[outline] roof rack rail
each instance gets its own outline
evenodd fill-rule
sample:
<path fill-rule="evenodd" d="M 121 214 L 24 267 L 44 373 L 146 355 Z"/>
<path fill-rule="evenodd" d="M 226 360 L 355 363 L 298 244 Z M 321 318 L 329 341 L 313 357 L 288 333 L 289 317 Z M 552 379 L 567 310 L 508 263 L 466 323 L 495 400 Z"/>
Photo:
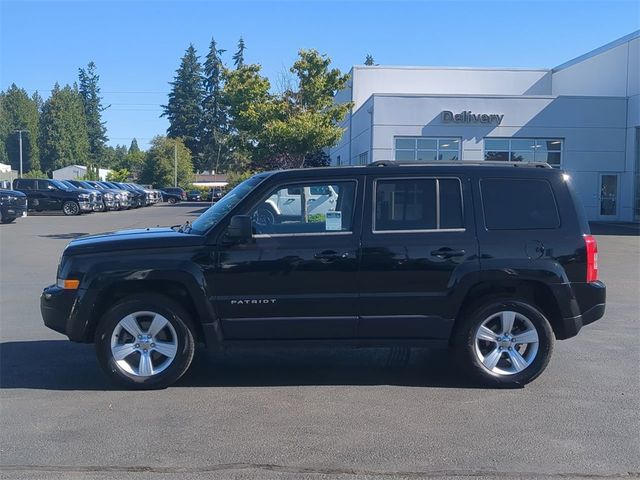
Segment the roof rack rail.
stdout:
<path fill-rule="evenodd" d="M 371 167 L 404 166 L 459 166 L 463 165 L 484 166 L 508 166 L 517 167 L 540 168 L 554 168 L 547 163 L 539 162 L 525 162 L 503 161 L 483 161 L 485 160 L 475 161 L 460 160 L 454 161 L 437 161 L 415 162 L 408 162 L 389 160 L 373 161 L 366 166 Z"/>

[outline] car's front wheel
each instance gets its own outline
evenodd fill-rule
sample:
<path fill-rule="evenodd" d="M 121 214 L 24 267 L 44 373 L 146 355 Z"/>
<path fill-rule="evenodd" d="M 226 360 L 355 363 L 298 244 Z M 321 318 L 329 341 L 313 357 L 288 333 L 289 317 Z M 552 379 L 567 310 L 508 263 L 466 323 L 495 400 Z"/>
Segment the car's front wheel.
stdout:
<path fill-rule="evenodd" d="M 168 203 L 172 204 L 176 204 L 177 203 L 177 199 L 174 197 L 169 197 L 168 199 Z"/>
<path fill-rule="evenodd" d="M 462 365 L 471 375 L 483 383 L 494 386 L 517 386 L 529 383 L 541 374 L 549 363 L 553 349 L 554 335 L 548 320 L 538 308 L 524 300 L 506 299 L 491 301 L 472 309 L 460 322 L 454 331 L 453 346 Z"/>
<path fill-rule="evenodd" d="M 178 304 L 168 298 L 153 294 L 146 294 L 126 298 L 115 305 L 102 317 L 95 334 L 95 346 L 99 362 L 111 380 L 124 387 L 136 389 L 151 389 L 164 388 L 174 383 L 187 371 L 193 359 L 195 343 L 191 321 L 187 312 Z"/>
<path fill-rule="evenodd" d="M 16 218 L 17 217 L 2 217 L 1 222 L 3 224 L 8 224 L 13 222 Z"/>
<path fill-rule="evenodd" d="M 68 216 L 72 216 L 81 214 L 80 213 L 80 208 L 77 202 L 71 201 L 67 201 L 63 204 L 62 209 L 64 214 Z"/>

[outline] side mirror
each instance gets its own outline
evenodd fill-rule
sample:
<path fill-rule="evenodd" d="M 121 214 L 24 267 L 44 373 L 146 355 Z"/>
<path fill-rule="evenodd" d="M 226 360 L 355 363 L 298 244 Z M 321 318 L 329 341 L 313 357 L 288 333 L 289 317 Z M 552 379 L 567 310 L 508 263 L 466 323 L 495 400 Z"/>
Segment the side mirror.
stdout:
<path fill-rule="evenodd" d="M 236 215 L 231 218 L 230 224 L 227 229 L 227 237 L 228 239 L 240 242 L 245 242 L 252 238 L 252 221 L 250 216 L 246 215 Z"/>

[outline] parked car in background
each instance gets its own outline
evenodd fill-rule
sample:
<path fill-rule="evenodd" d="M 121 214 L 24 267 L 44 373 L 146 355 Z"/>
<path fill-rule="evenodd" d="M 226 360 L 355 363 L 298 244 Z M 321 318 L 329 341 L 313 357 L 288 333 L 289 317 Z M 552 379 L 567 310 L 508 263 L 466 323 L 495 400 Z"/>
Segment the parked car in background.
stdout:
<path fill-rule="evenodd" d="M 139 208 L 146 205 L 146 194 L 144 191 L 130 186 L 125 183 L 119 182 L 106 182 L 113 185 L 117 188 L 120 188 L 127 191 L 131 194 L 131 208 Z"/>
<path fill-rule="evenodd" d="M 152 186 L 148 185 L 133 184 L 134 186 L 139 188 L 147 192 L 148 196 L 149 205 L 153 205 L 161 201 L 162 199 L 160 190 L 152 188 Z"/>
<path fill-rule="evenodd" d="M 165 190 L 160 190 L 162 196 L 162 200 L 163 202 L 167 202 L 171 204 L 175 204 L 180 202 L 181 200 L 182 202 L 182 197 L 180 193 L 178 192 L 169 192 Z"/>
<path fill-rule="evenodd" d="M 95 201 L 92 201 L 93 206 L 93 211 L 97 212 L 101 212 L 106 210 L 103 197 L 102 192 L 92 187 L 81 187 L 77 186 L 69 180 L 59 180 L 59 181 L 73 190 L 82 190 L 89 191 L 92 196 L 92 200 L 95 198 Z"/>
<path fill-rule="evenodd" d="M 207 201 L 214 203 L 218 201 L 224 196 L 225 192 L 224 188 L 219 187 L 215 187 L 211 189 L 210 190 L 208 196 Z"/>
<path fill-rule="evenodd" d="M 94 190 L 101 194 L 103 205 L 103 211 L 115 210 L 119 209 L 121 197 L 118 193 L 111 190 L 108 190 L 96 183 L 93 184 L 88 181 L 74 180 L 67 180 L 66 183 L 69 183 L 79 188 L 83 188 L 89 190 Z"/>
<path fill-rule="evenodd" d="M 91 185 L 104 191 L 113 192 L 116 200 L 116 205 L 118 210 L 128 209 L 132 207 L 133 195 L 129 191 L 119 188 L 104 181 L 86 181 Z"/>
<path fill-rule="evenodd" d="M 179 187 L 166 187 L 161 190 L 167 193 L 178 195 L 182 201 L 187 201 L 187 195 L 186 191 Z"/>
<path fill-rule="evenodd" d="M 58 180 L 46 179 L 23 179 L 15 179 L 13 183 L 14 189 L 26 194 L 27 198 L 28 210 L 41 211 L 60 211 L 69 216 L 84 213 L 93 212 L 97 201 L 97 197 L 87 190 L 81 189 L 73 189 Z"/>
<path fill-rule="evenodd" d="M 27 210 L 27 196 L 23 193 L 18 191 L 7 189 L 0 189 L 0 222 L 3 224 L 7 224 L 12 222 L 17 218 L 23 216 Z"/>
<path fill-rule="evenodd" d="M 187 193 L 187 197 L 188 201 L 196 201 L 198 202 L 202 200 L 201 192 L 197 190 L 193 190 L 188 192 Z"/>

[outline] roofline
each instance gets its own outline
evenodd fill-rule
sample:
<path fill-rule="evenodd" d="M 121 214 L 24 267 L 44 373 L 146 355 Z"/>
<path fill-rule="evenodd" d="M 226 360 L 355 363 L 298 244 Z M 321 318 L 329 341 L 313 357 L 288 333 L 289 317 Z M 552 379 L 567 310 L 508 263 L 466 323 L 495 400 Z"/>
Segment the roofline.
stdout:
<path fill-rule="evenodd" d="M 552 73 L 562 70 L 605 52 L 609 50 L 617 47 L 637 38 L 640 38 L 640 29 L 630 33 L 613 41 L 566 62 L 552 69 Z"/>
<path fill-rule="evenodd" d="M 352 65 L 350 72 L 356 69 L 364 70 L 375 69 L 390 69 L 413 70 L 451 70 L 458 71 L 462 70 L 481 71 L 505 71 L 528 72 L 551 72 L 552 69 L 548 68 L 507 67 L 476 67 L 454 66 L 422 66 L 400 65 L 377 65 L 369 66 L 361 64 Z"/>

